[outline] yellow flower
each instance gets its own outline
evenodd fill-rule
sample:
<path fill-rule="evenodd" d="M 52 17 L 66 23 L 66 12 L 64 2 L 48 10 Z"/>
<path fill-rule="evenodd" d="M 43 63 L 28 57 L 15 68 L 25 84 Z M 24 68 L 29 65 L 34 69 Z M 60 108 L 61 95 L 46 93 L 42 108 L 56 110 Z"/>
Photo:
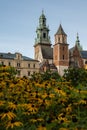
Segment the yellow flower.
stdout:
<path fill-rule="evenodd" d="M 31 119 L 30 121 L 34 123 L 37 122 L 37 119 Z"/>
<path fill-rule="evenodd" d="M 58 130 L 70 130 L 67 128 L 61 128 Z"/>
<path fill-rule="evenodd" d="M 86 104 L 87 101 L 83 100 L 81 100 L 80 99 L 79 104 Z"/>
<path fill-rule="evenodd" d="M 18 121 L 12 123 L 11 121 L 7 123 L 6 130 L 9 128 L 14 128 L 15 126 L 18 127 L 22 126 L 24 124 L 22 122 Z"/>
<path fill-rule="evenodd" d="M 47 130 L 46 127 L 40 126 L 36 129 L 39 130 Z"/>
<path fill-rule="evenodd" d="M 50 94 L 49 96 L 50 98 L 54 98 L 55 96 L 55 94 Z"/>
<path fill-rule="evenodd" d="M 45 104 L 48 106 L 52 105 L 51 104 L 51 101 L 49 100 L 45 100 Z"/>
<path fill-rule="evenodd" d="M 43 99 L 47 97 L 47 93 L 45 93 L 41 95 Z"/>
<path fill-rule="evenodd" d="M 12 112 L 8 111 L 10 112 L 0 114 L 2 120 L 7 117 L 10 121 L 11 120 L 17 116 Z"/>
<path fill-rule="evenodd" d="M 11 102 L 8 102 L 8 108 L 13 109 L 11 110 L 16 110 L 17 109 L 17 105 Z"/>
<path fill-rule="evenodd" d="M 71 112 L 72 110 L 71 104 L 70 103 L 66 109 L 67 112 Z"/>

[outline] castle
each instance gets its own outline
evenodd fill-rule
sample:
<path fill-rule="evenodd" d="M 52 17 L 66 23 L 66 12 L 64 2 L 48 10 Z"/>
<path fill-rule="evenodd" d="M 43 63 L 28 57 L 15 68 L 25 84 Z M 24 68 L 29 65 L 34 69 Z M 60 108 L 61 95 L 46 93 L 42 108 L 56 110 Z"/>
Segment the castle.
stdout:
<path fill-rule="evenodd" d="M 86 66 L 87 62 L 87 51 L 82 50 L 82 47 L 81 47 L 78 34 L 77 33 L 77 37 L 76 42 L 73 48 L 69 49 L 69 44 L 67 42 L 67 35 L 64 31 L 61 24 L 60 24 L 58 29 L 57 32 L 56 31 L 54 38 L 55 36 L 55 44 L 54 44 L 52 49 L 51 44 L 49 33 L 49 27 L 47 27 L 46 22 L 46 18 L 43 11 L 42 12 L 42 13 L 39 19 L 39 25 L 37 29 L 36 30 L 37 38 L 36 36 L 34 48 L 35 50 L 35 59 L 39 61 L 40 63 L 40 67 L 41 71 L 46 71 L 48 69 L 54 71 L 56 71 L 57 70 L 60 75 L 63 75 L 65 69 L 68 69 L 68 67 L 75 67 L 84 68 Z"/>
<path fill-rule="evenodd" d="M 61 24 L 60 24 L 58 29 L 54 36 L 55 40 L 55 43 L 52 48 L 52 45 L 50 39 L 49 32 L 49 28 L 46 24 L 46 18 L 43 11 L 40 17 L 39 18 L 39 25 L 37 29 L 36 30 L 36 37 L 34 47 L 34 59 L 21 55 L 23 54 L 17 53 L 14 54 L 10 53 L 0 53 L 0 64 L 3 65 L 15 67 L 17 71 L 17 76 L 21 77 L 24 76 L 30 77 L 31 75 L 35 73 L 47 71 L 47 70 L 56 71 L 62 76 L 64 74 L 64 70 L 70 68 L 68 67 L 73 67 L 84 68 L 84 66 L 87 70 L 87 51 L 84 51 L 81 46 L 80 43 L 78 33 L 77 36 L 76 42 L 74 46 L 75 47 L 73 47 L 69 49 L 69 45 L 67 42 L 67 35 L 64 31 Z"/>

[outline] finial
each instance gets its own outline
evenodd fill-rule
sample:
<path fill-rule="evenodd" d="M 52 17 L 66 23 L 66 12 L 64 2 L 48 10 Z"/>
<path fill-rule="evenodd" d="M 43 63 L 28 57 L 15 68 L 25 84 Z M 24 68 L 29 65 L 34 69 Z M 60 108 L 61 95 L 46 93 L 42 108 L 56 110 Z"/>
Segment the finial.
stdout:
<path fill-rule="evenodd" d="M 77 31 L 77 37 L 76 41 L 79 42 L 79 35 Z"/>
<path fill-rule="evenodd" d="M 44 14 L 44 10 L 42 8 L 42 14 Z"/>

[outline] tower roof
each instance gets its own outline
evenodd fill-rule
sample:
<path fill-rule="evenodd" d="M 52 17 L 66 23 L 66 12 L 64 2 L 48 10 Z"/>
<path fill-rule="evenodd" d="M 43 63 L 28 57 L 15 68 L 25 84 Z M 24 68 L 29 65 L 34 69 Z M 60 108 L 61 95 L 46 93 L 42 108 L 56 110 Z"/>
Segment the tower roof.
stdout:
<path fill-rule="evenodd" d="M 66 35 L 66 34 L 63 29 L 61 23 L 56 33 L 56 35 Z"/>

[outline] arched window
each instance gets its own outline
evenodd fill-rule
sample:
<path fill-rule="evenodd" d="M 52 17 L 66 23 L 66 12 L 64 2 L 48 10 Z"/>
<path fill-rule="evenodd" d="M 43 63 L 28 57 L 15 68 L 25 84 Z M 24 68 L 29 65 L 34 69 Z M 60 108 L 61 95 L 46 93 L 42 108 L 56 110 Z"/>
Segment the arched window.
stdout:
<path fill-rule="evenodd" d="M 43 38 L 46 38 L 46 33 L 43 33 Z"/>
<path fill-rule="evenodd" d="M 43 26 L 45 24 L 45 20 L 43 18 Z"/>

